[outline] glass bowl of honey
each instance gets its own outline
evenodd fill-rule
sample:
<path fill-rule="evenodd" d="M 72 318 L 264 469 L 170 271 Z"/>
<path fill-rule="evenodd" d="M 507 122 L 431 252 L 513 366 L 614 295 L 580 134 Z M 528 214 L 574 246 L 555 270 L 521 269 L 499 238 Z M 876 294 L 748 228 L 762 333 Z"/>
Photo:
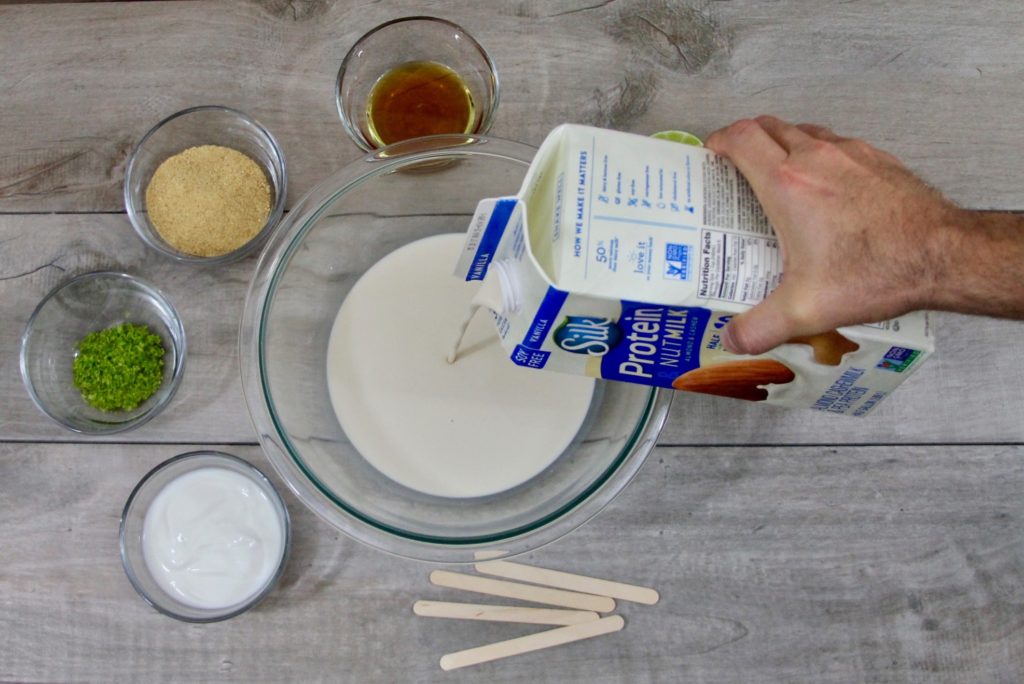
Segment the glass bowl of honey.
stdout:
<path fill-rule="evenodd" d="M 437 134 L 484 134 L 490 129 L 498 105 L 500 92 L 499 79 L 494 63 L 484 48 L 460 26 L 445 19 L 419 16 L 393 20 L 377 27 L 359 39 L 344 58 L 337 77 L 335 91 L 337 108 L 343 125 L 351 138 L 363 150 L 369 152 L 396 142 Z"/>

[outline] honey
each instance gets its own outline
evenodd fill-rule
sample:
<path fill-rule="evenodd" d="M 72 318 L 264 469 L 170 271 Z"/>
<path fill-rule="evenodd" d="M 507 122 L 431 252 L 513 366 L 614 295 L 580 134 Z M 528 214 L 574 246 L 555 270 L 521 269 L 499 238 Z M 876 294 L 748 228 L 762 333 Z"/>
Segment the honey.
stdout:
<path fill-rule="evenodd" d="M 382 75 L 374 85 L 368 98 L 367 117 L 370 141 L 378 147 L 407 139 L 437 134 L 471 133 L 475 118 L 475 108 L 472 96 L 464 81 L 454 70 L 440 63 L 429 61 L 415 61 L 401 64 Z"/>

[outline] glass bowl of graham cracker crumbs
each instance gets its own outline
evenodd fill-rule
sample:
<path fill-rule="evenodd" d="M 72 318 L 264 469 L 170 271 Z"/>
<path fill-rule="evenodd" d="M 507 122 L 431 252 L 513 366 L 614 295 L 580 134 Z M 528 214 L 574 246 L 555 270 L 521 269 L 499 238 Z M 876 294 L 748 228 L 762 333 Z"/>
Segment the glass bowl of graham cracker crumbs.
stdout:
<path fill-rule="evenodd" d="M 283 152 L 269 130 L 241 111 L 222 106 L 211 105 L 188 108 L 166 118 L 144 135 L 130 155 L 124 179 L 124 202 L 129 219 L 138 236 L 154 250 L 183 263 L 221 264 L 240 259 L 256 250 L 282 217 L 287 187 L 287 175 Z"/>

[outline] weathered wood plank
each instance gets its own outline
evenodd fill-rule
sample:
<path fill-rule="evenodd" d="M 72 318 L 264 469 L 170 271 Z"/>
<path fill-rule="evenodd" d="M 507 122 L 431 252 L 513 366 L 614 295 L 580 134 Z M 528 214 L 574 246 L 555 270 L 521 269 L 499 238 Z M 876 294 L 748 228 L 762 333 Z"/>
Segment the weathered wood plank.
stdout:
<path fill-rule="evenodd" d="M 445 652 L 530 633 L 535 627 L 417 619 L 410 608 L 416 599 L 461 600 L 464 594 L 428 585 L 430 567 L 385 556 L 348 540 L 318 521 L 289 495 L 296 540 L 282 585 L 255 611 L 224 624 L 188 625 L 160 616 L 137 597 L 122 572 L 117 555 L 117 516 L 133 485 L 149 468 L 187 447 L 114 445 L 0 445 L 0 544 L 4 559 L 0 580 L 0 681 L 430 681 L 699 682 L 720 683 L 779 681 L 827 684 L 843 682 L 1014 681 L 1024 668 L 1024 553 L 1019 536 L 1024 514 L 1024 447 L 658 448 L 635 482 L 597 519 L 545 550 L 527 556 L 526 562 L 656 587 L 663 597 L 657 606 L 620 605 L 628 625 L 620 635 L 537 653 L 443 677 L 436 660 Z M 267 469 L 256 446 L 229 450 Z"/>
<path fill-rule="evenodd" d="M 702 135 L 738 117 L 767 112 L 825 123 L 886 146 L 963 204 L 987 208 L 1023 209 L 1024 133 L 1013 115 L 1024 97 L 1024 17 L 1015 3 L 1003 0 L 937 5 L 931 1 L 823 3 L 806 0 L 721 2 L 648 0 L 534 2 L 529 0 L 494 5 L 448 0 L 431 4 L 430 12 L 462 22 L 492 53 L 502 77 L 502 100 L 493 135 L 537 144 L 554 125 L 569 120 L 647 133 L 667 128 L 687 128 Z M 290 165 L 293 201 L 336 167 L 359 156 L 339 125 L 333 101 L 333 81 L 342 56 L 361 33 L 390 18 L 423 12 L 415 2 L 274 2 L 254 3 L 159 2 L 0 7 L 0 199 L 0 211 L 119 211 L 124 163 L 133 143 L 160 118 L 188 106 L 217 102 L 241 108 L 264 122 L 281 141 Z"/>
<path fill-rule="evenodd" d="M 196 443 L 251 443 L 255 437 L 242 402 L 236 345 L 237 324 L 254 259 L 216 270 L 177 267 L 145 250 L 120 212 L 123 165 L 132 143 L 161 117 L 187 106 L 215 101 L 245 109 L 272 128 L 289 156 L 292 201 L 337 167 L 359 155 L 337 123 L 331 92 L 338 63 L 359 34 L 389 18 L 423 13 L 422 2 L 270 1 L 258 3 L 164 2 L 0 7 L 0 211 L 37 215 L 0 215 L 0 638 L 0 681 L 454 681 L 677 682 L 1018 681 L 1024 668 L 1024 551 L 1019 540 L 1024 511 L 1024 423 L 1021 419 L 1024 345 L 1020 324 L 954 316 L 937 316 L 939 353 L 869 419 L 856 421 L 679 393 L 661 443 L 654 453 L 638 477 L 601 517 L 526 561 L 656 587 L 664 598 L 655 608 L 622 604 L 627 629 L 618 635 L 445 675 L 436 664 L 441 653 L 529 633 L 534 628 L 413 618 L 414 599 L 465 600 L 465 595 L 428 586 L 429 567 L 384 556 L 345 539 L 286 494 L 295 526 L 295 549 L 282 585 L 259 609 L 225 624 L 187 626 L 154 613 L 132 592 L 117 559 L 117 517 L 132 486 L 150 467 Z M 820 122 L 885 145 L 964 205 L 1024 210 L 1024 136 L 1014 115 L 1024 95 L 1024 18 L 1016 2 L 936 3 L 661 0 L 518 0 L 498 5 L 443 0 L 428 11 L 460 21 L 490 49 L 501 70 L 504 95 L 493 134 L 536 144 L 555 124 L 569 120 L 641 132 L 682 127 L 703 134 L 735 118 L 765 111 Z M 185 319 L 191 349 L 183 388 L 163 415 L 138 431 L 110 439 L 139 443 L 27 444 L 4 440 L 83 440 L 54 426 L 31 405 L 18 377 L 18 336 L 38 299 L 65 277 L 95 269 L 125 269 L 165 289 Z M 233 451 L 273 474 L 257 446 L 236 446 Z M 917 443 L 934 446 L 757 446 Z"/>
<path fill-rule="evenodd" d="M 128 436 L 133 441 L 252 443 L 255 438 L 241 391 L 237 344 L 238 324 L 255 259 L 215 269 L 177 265 L 145 249 L 123 215 L 0 215 L 0 396 L 5 397 L 0 415 L 0 439 L 82 439 L 54 425 L 33 406 L 22 386 L 18 366 L 19 339 L 24 325 L 40 298 L 66 277 L 93 270 L 122 269 L 143 277 L 166 292 L 184 320 L 190 345 L 186 373 L 179 393 L 160 416 Z M 1021 323 L 950 315 L 936 315 L 938 353 L 866 419 L 829 416 L 707 396 L 677 393 L 662 444 L 722 444 L 1024 442 L 1024 372 L 1018 360 L 1024 357 L 1024 337 Z M 126 439 L 115 435 L 108 442 Z"/>

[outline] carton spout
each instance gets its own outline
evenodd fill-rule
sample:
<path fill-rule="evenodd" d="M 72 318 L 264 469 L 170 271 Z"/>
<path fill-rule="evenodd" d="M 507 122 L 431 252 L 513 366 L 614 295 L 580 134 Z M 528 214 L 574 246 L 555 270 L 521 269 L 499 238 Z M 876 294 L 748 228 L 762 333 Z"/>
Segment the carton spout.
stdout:
<path fill-rule="evenodd" d="M 489 271 L 477 293 L 472 300 L 473 305 L 485 307 L 498 314 L 507 315 L 518 312 L 522 305 L 522 300 L 517 278 L 508 259 L 492 262 Z"/>
<path fill-rule="evenodd" d="M 473 298 L 453 344 L 446 358 L 449 364 L 455 363 L 463 340 L 471 322 L 481 308 L 486 308 L 501 316 L 511 315 L 519 311 L 522 305 L 522 300 L 516 277 L 508 260 L 499 260 L 491 263 L 487 274 Z"/>

